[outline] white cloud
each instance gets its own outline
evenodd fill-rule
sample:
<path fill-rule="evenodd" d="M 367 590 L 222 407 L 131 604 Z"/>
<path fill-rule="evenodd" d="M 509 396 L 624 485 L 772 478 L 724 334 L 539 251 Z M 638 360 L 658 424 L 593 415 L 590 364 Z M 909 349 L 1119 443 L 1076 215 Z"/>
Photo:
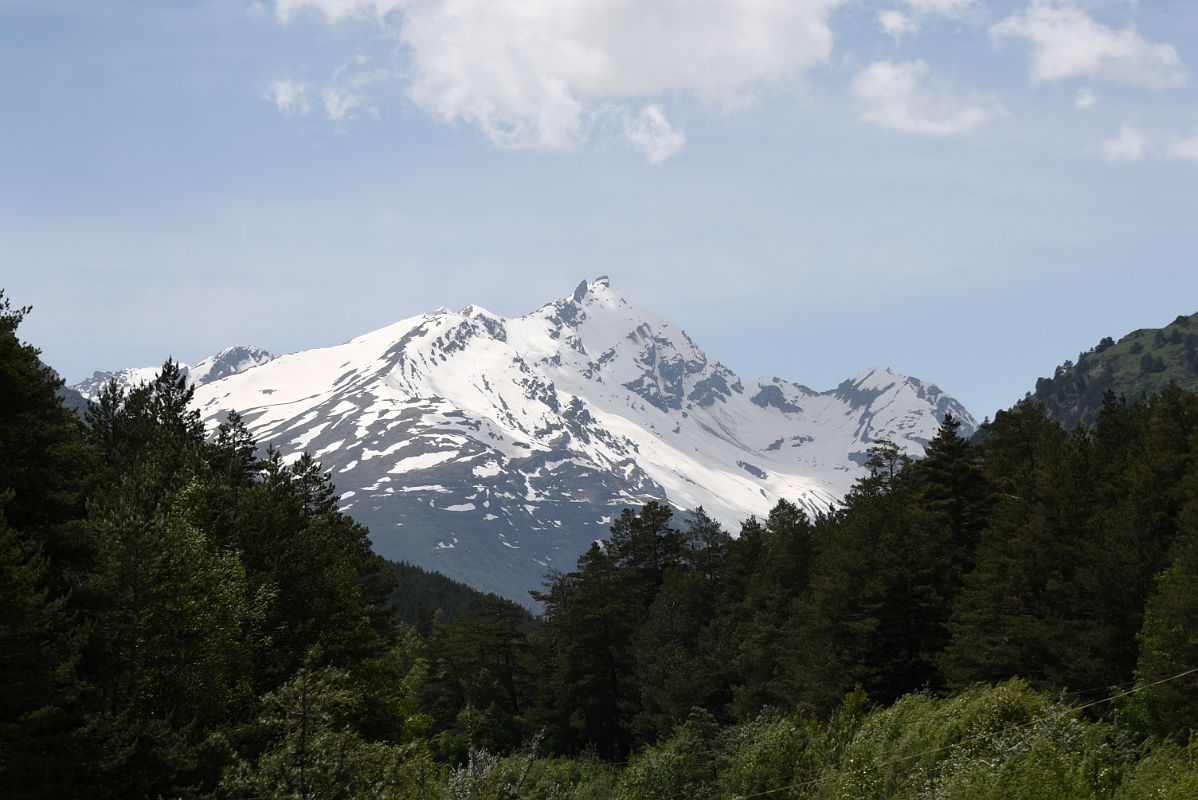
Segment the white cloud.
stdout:
<path fill-rule="evenodd" d="M 1168 148 L 1167 153 L 1170 158 L 1181 160 L 1187 160 L 1198 164 L 1198 130 L 1195 130 L 1192 135 L 1187 138 L 1176 138 L 1171 141 Z"/>
<path fill-rule="evenodd" d="M 1115 30 L 1100 23 L 1077 7 L 1057 0 L 1035 0 L 1026 10 L 1005 19 L 991 28 L 991 34 L 997 40 L 1012 38 L 1026 40 L 1031 46 L 1031 76 L 1034 84 L 1080 77 L 1092 77 L 1128 85 L 1159 89 L 1181 85 L 1187 80 L 1186 70 L 1177 52 L 1171 45 L 1154 43 L 1143 38 L 1132 24 L 1122 30 Z"/>
<path fill-rule="evenodd" d="M 975 0 L 903 0 L 916 13 L 927 15 L 938 15 L 956 17 L 971 9 L 975 4 Z"/>
<path fill-rule="evenodd" d="M 879 61 L 871 64 L 854 78 L 852 90 L 862 107 L 862 119 L 886 128 L 931 136 L 948 136 L 967 132 L 1005 112 L 994 98 L 986 96 L 962 97 L 945 88 L 928 88 L 924 83 L 929 71 L 924 61 L 900 62 Z"/>
<path fill-rule="evenodd" d="M 1077 91 L 1074 100 L 1074 105 L 1077 109 L 1082 110 L 1088 109 L 1097 104 L 1100 98 L 1092 88 L 1085 87 Z"/>
<path fill-rule="evenodd" d="M 878 14 L 878 22 L 883 31 L 896 39 L 919 32 L 922 26 L 921 22 L 924 18 L 939 16 L 961 19 L 978 6 L 976 0 L 903 0 L 908 12 L 896 9 L 884 10 Z"/>
<path fill-rule="evenodd" d="M 1101 146 L 1103 155 L 1110 162 L 1133 162 L 1140 161 L 1146 155 L 1147 143 L 1145 136 L 1137 129 L 1125 123 L 1117 135 L 1110 139 L 1103 142 Z"/>
<path fill-rule="evenodd" d="M 336 86 L 328 86 L 322 90 L 321 97 L 326 116 L 331 120 L 337 122 L 344 121 L 351 112 L 362 105 L 363 99 L 361 95 L 351 90 Z"/>
<path fill-rule="evenodd" d="M 878 17 L 879 24 L 884 32 L 898 39 L 918 32 L 919 24 L 911 17 L 898 10 L 888 10 L 880 13 Z"/>
<path fill-rule="evenodd" d="M 635 116 L 626 116 L 624 124 L 624 133 L 633 146 L 645 156 L 650 163 L 658 165 L 679 152 L 685 144 L 686 139 L 684 134 L 672 126 L 659 105 L 652 104 L 645 107 Z"/>
<path fill-rule="evenodd" d="M 286 115 L 297 114 L 306 114 L 310 112 L 311 106 L 308 96 L 309 88 L 307 84 L 287 79 L 281 79 L 271 83 L 268 90 L 268 96 L 276 105 L 279 111 Z"/>
<path fill-rule="evenodd" d="M 409 97 L 429 116 L 446 123 L 462 122 L 478 127 L 496 146 L 572 150 L 586 142 L 593 119 L 612 105 L 651 103 L 670 93 L 683 93 L 728 109 L 751 102 L 763 92 L 798 84 L 806 70 L 827 60 L 832 50 L 831 13 L 849 0 L 706 0 L 700 4 L 681 0 L 349 0 L 276 0 L 276 13 L 283 22 L 308 9 L 332 22 L 352 16 L 374 16 L 394 34 L 406 54 L 405 78 Z"/>

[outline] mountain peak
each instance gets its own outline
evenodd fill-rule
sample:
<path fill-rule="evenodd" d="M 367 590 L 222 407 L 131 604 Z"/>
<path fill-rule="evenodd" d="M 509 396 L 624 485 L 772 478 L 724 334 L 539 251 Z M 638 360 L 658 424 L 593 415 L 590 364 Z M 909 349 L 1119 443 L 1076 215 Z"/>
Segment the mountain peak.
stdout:
<path fill-rule="evenodd" d="M 230 348 L 202 363 L 212 366 L 198 383 L 195 401 L 206 423 L 214 426 L 235 408 L 257 440 L 271 443 L 288 460 L 309 452 L 336 477 L 342 508 L 370 527 L 376 550 L 522 600 L 550 568 L 571 564 L 622 508 L 662 500 L 681 510 L 701 507 L 730 527 L 751 514 L 764 516 L 781 497 L 817 513 L 842 498 L 862 470 L 869 444 L 885 437 L 916 456 L 935 433 L 945 412 L 967 417 L 955 402 L 934 387 L 881 368 L 866 371 L 832 391 L 816 392 L 778 379 L 746 386 L 736 374 L 703 352 L 679 325 L 622 295 L 605 275 L 579 283 L 574 292 L 519 318 L 502 318 L 474 304 L 456 312 L 418 315 L 340 344 L 272 359 L 258 348 Z M 215 368 L 222 364 L 237 370 L 222 378 Z"/>
<path fill-rule="evenodd" d="M 907 377 L 894 372 L 890 367 L 876 366 L 863 371 L 850 380 L 853 386 L 860 389 L 883 389 L 899 381 L 906 381 Z"/>
<path fill-rule="evenodd" d="M 612 285 L 610 278 L 606 275 L 602 275 L 590 281 L 584 279 L 577 286 L 570 299 L 576 303 L 582 303 L 589 297 L 608 295 L 623 299 Z"/>
<path fill-rule="evenodd" d="M 189 369 L 188 375 L 191 382 L 197 384 L 207 383 L 238 374 L 254 367 L 267 363 L 276 357 L 264 348 L 252 345 L 239 345 L 225 348 L 215 355 L 199 362 Z"/>
<path fill-rule="evenodd" d="M 498 321 L 500 317 L 487 309 L 475 304 L 466 305 L 459 313 L 463 316 L 468 317 L 479 317 Z"/>

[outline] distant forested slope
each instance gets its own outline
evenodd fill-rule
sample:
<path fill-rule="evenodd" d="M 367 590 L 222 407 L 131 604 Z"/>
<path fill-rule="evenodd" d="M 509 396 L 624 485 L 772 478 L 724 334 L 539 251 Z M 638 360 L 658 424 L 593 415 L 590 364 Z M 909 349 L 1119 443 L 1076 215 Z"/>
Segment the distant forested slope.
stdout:
<path fill-rule="evenodd" d="M 481 603 L 493 601 L 504 602 L 498 596 L 487 594 L 442 574 L 403 562 L 387 562 L 389 570 L 394 579 L 394 587 L 390 596 L 390 602 L 397 615 L 403 622 L 425 628 L 430 624 L 437 612 L 441 612 L 444 622 L 452 622 L 477 610 Z M 512 608 L 521 608 L 512 602 Z"/>
<path fill-rule="evenodd" d="M 1104 394 L 1108 391 L 1131 400 L 1159 391 L 1171 382 L 1190 390 L 1198 390 L 1198 313 L 1188 316 L 1179 316 L 1164 329 L 1140 329 L 1125 336 L 1117 342 L 1110 337 L 1103 338 L 1094 348 L 1078 355 L 1077 363 L 1067 361 L 1058 367 L 1052 378 L 1039 378 L 1032 396 L 1045 407 L 1051 417 L 1069 431 L 1079 423 L 1088 426 L 1093 425 L 1102 406 Z"/>

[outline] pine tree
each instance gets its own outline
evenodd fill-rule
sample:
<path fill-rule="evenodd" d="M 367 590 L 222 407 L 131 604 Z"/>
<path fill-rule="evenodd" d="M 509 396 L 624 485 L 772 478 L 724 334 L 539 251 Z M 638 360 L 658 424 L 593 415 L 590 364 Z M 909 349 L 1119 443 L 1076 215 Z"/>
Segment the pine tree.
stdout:
<path fill-rule="evenodd" d="M 935 437 L 928 443 L 923 457 L 915 464 L 917 500 L 944 528 L 946 542 L 959 551 L 963 570 L 968 571 L 993 501 L 992 489 L 979 463 L 978 454 L 969 441 L 959 435 L 961 421 L 949 414 L 944 419 Z"/>
<path fill-rule="evenodd" d="M 1182 533 L 1172 549 L 1170 566 L 1157 577 L 1156 589 L 1147 606 L 1141 638 L 1142 645 L 1135 674 L 1141 684 L 1151 684 L 1198 666 L 1198 500 L 1194 500 L 1184 515 Z M 1184 739 L 1187 734 L 1198 729 L 1198 675 L 1192 675 L 1150 687 L 1143 698 L 1158 733 Z M 1198 498 L 1198 469 L 1186 481 L 1192 497 Z"/>
<path fill-rule="evenodd" d="M 524 610 L 509 601 L 493 597 L 480 597 L 472 611 L 451 622 L 435 622 L 427 644 L 429 675 L 424 687 L 425 706 L 431 710 L 439 727 L 461 737 L 461 756 L 471 747 L 493 751 L 512 751 L 526 736 L 526 699 L 531 691 L 528 634 L 531 621 Z"/>
<path fill-rule="evenodd" d="M 256 727 L 269 737 L 266 747 L 255 759 L 242 759 L 224 776 L 219 795 L 244 800 L 307 798 L 326 800 L 355 800 L 366 797 L 385 800 L 432 795 L 432 787 L 439 783 L 436 767 L 429 763 L 427 753 L 365 740 L 352 725 L 364 700 L 361 691 L 348 671 L 308 664 L 279 689 L 266 696 Z"/>
<path fill-rule="evenodd" d="M 74 782 L 87 768 L 90 757 L 80 730 L 82 723 L 79 699 L 82 687 L 76 668 L 86 633 L 67 610 L 66 597 L 52 595 L 49 589 L 49 568 L 40 548 L 9 526 L 0 512 L 0 688 L 0 795 L 10 798 L 78 795 L 87 788 Z"/>
<path fill-rule="evenodd" d="M 87 790 L 77 782 L 93 760 L 93 741 L 85 735 L 78 658 L 86 639 L 86 629 L 71 606 L 72 594 L 88 566 L 90 554 L 78 530 L 83 511 L 83 487 L 89 464 L 78 419 L 63 406 L 57 393 L 62 381 L 40 361 L 38 349 L 19 340 L 17 331 L 29 308 L 14 308 L 0 290 L 0 796 L 27 797 L 56 793 L 69 797 Z"/>
<path fill-rule="evenodd" d="M 87 589 L 94 629 L 87 666 L 97 694 L 93 729 L 106 741 L 109 753 L 103 781 L 114 795 L 152 796 L 210 778 L 215 767 L 205 755 L 206 739 L 240 712 L 251 697 L 248 644 L 254 640 L 255 606 L 237 553 L 220 549 L 195 521 L 204 515 L 198 507 L 202 494 L 197 488 L 182 492 L 164 513 L 146 515 L 141 508 L 140 481 L 123 496 L 109 497 L 90 522 L 97 548 L 95 573 Z"/>
<path fill-rule="evenodd" d="M 941 685 L 936 660 L 948 641 L 946 625 L 957 574 L 953 548 L 944 543 L 939 528 L 917 502 L 915 469 L 889 445 L 882 445 L 871 459 L 875 472 L 858 483 L 846 499 L 844 508 L 818 526 L 817 553 L 808 590 L 800 600 L 796 620 L 794 684 L 802 704 L 826 714 L 858 683 L 873 699 L 886 703 L 906 692 Z"/>
<path fill-rule="evenodd" d="M 745 525 L 733 551 L 743 559 L 747 573 L 723 595 L 722 619 L 716 626 L 728 648 L 733 670 L 733 713 L 737 718 L 752 719 L 763 706 L 782 707 L 790 703 L 794 696 L 790 666 L 794 639 L 803 633 L 791 625 L 798 599 L 807 588 L 814 557 L 814 532 L 806 514 L 794 504 L 781 499 L 771 510 L 763 526 L 753 521 Z"/>
<path fill-rule="evenodd" d="M 74 579 L 68 573 L 86 558 L 86 548 L 71 523 L 83 516 L 83 483 L 90 465 L 83 446 L 82 429 L 77 417 L 63 406 L 56 392 L 62 384 L 53 371 L 39 360 L 39 350 L 19 339 L 16 331 L 30 308 L 14 308 L 0 289 L 0 494 L 9 493 L 4 512 L 10 525 L 48 557 L 49 577 L 59 594 L 70 591 Z"/>
<path fill-rule="evenodd" d="M 596 544 L 580 557 L 576 572 L 551 577 L 545 592 L 534 592 L 533 597 L 544 605 L 546 644 L 552 659 L 541 662 L 555 672 L 557 693 L 547 696 L 553 705 L 539 708 L 536 718 L 550 730 L 550 736 L 574 752 L 590 746 L 606 758 L 619 759 L 629 754 L 634 742 L 633 722 L 639 710 L 634 668 L 633 637 L 635 627 L 644 612 L 641 599 L 649 593 L 634 584 L 635 569 L 621 569 L 613 556 Z"/>
<path fill-rule="evenodd" d="M 968 575 L 951 619 L 952 641 L 940 660 L 950 684 L 955 687 L 1020 675 L 1041 686 L 1089 686 L 1104 673 L 1086 646 L 1087 597 L 1080 592 L 1076 577 L 1084 564 L 1089 508 L 1083 438 L 1071 438 L 1047 418 L 1042 407 L 1028 400 L 996 416 L 983 446 L 986 471 L 999 496 L 978 551 L 976 568 Z"/>

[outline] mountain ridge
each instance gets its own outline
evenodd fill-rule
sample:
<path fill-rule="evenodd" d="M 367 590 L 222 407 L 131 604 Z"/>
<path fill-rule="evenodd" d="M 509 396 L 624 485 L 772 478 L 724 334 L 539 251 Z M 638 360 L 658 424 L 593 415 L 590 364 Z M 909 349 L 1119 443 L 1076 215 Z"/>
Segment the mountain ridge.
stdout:
<path fill-rule="evenodd" d="M 256 438 L 274 445 L 288 460 L 307 450 L 334 474 L 345 510 L 370 527 L 377 551 L 390 558 L 405 560 L 523 602 L 549 569 L 569 566 L 622 508 L 662 499 L 681 509 L 703 508 L 730 527 L 786 498 L 816 513 L 836 503 L 862 472 L 868 446 L 878 439 L 892 439 L 905 451 L 918 456 L 947 412 L 963 420 L 966 432 L 976 426 L 968 411 L 934 385 L 881 368 L 869 369 L 823 393 L 773 376 L 747 382 L 702 351 L 677 324 L 629 300 L 604 275 L 525 315 L 505 319 L 477 305 L 416 315 L 336 345 L 283 355 L 212 380 L 197 374 L 195 403 L 210 426 L 237 409 Z"/>
<path fill-rule="evenodd" d="M 210 382 L 230 376 L 272 360 L 275 356 L 263 348 L 253 345 L 235 345 L 224 349 L 214 355 L 201 360 L 193 366 L 181 362 L 179 366 L 192 385 Z M 114 371 L 96 371 L 89 377 L 77 383 L 67 387 L 87 400 L 95 401 L 106 384 L 113 379 L 123 389 L 127 390 L 139 384 L 152 380 L 161 367 L 142 367 L 138 368 L 126 368 Z"/>

